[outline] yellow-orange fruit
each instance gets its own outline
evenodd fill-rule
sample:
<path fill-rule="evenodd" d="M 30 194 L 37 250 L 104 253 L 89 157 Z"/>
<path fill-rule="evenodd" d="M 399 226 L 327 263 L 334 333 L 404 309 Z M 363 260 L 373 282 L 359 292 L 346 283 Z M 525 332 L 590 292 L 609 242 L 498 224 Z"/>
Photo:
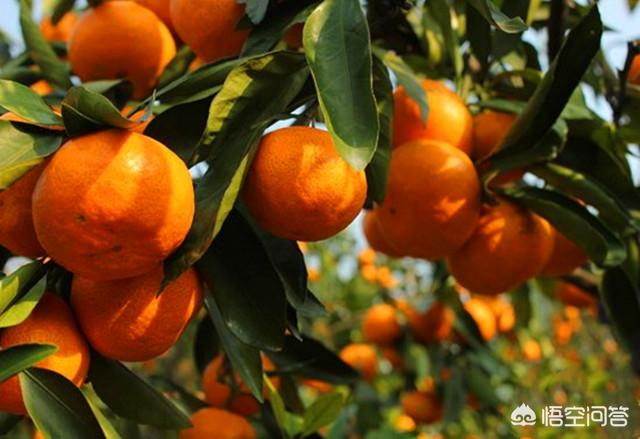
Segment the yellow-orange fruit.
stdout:
<path fill-rule="evenodd" d="M 152 11 L 131 0 L 106 1 L 84 13 L 74 28 L 69 41 L 68 57 L 73 71 L 84 81 L 125 78 L 130 80 L 134 87 L 133 99 L 142 99 L 149 95 L 156 85 L 158 79 L 166 66 L 176 54 L 175 43 L 169 30 Z"/>
<path fill-rule="evenodd" d="M 640 85 L 640 55 L 636 55 L 633 60 L 629 72 L 628 77 L 628 81 L 632 84 L 636 85 Z"/>
<path fill-rule="evenodd" d="M 516 320 L 516 316 L 514 308 L 511 303 L 510 303 L 499 296 L 476 296 L 477 299 L 481 300 L 488 305 L 495 317 L 498 332 L 503 333 L 510 332 L 515 326 Z"/>
<path fill-rule="evenodd" d="M 363 232 L 371 248 L 392 257 L 398 257 L 400 256 L 398 252 L 383 234 L 382 230 L 377 218 L 377 210 L 371 210 L 366 212 L 363 221 Z"/>
<path fill-rule="evenodd" d="M 451 336 L 455 319 L 455 313 L 449 307 L 442 303 L 435 301 L 426 312 L 420 313 L 409 310 L 405 311 L 409 325 L 415 337 L 423 343 L 436 343 L 447 339 Z"/>
<path fill-rule="evenodd" d="M 333 386 L 329 383 L 324 381 L 313 379 L 305 379 L 303 382 L 304 385 L 321 393 L 327 393 L 331 391 Z"/>
<path fill-rule="evenodd" d="M 358 262 L 360 266 L 367 265 L 373 265 L 375 264 L 376 254 L 375 250 L 371 248 L 367 248 L 363 250 L 358 254 Z"/>
<path fill-rule="evenodd" d="M 551 255 L 547 263 L 543 268 L 541 272 L 541 276 L 560 276 L 569 274 L 579 267 L 583 265 L 588 261 L 588 257 L 584 250 L 575 243 L 567 238 L 554 228 L 554 243 Z"/>
<path fill-rule="evenodd" d="M 203 408 L 192 414 L 191 419 L 192 427 L 179 431 L 179 439 L 256 439 L 257 435 L 255 429 L 245 418 L 230 412 L 216 408 Z"/>
<path fill-rule="evenodd" d="M 32 219 L 32 195 L 37 182 L 45 167 L 46 162 L 31 169 L 11 186 L 0 193 L 0 245 L 4 247 L 16 255 L 34 258 L 42 256 L 46 253 L 38 241 Z"/>
<path fill-rule="evenodd" d="M 154 12 L 159 19 L 163 22 L 172 33 L 175 33 L 174 27 L 171 18 L 170 10 L 170 6 L 171 0 L 134 0 L 138 3 Z"/>
<path fill-rule="evenodd" d="M 53 87 L 45 80 L 39 80 L 30 86 L 31 90 L 32 90 L 36 93 L 41 96 L 46 96 L 50 94 L 54 91 Z"/>
<path fill-rule="evenodd" d="M 33 216 L 36 233 L 42 246 L 55 261 L 74 273 L 86 278 L 97 280 L 114 280 L 140 275 L 153 269 L 181 244 L 190 228 L 195 208 L 194 193 L 190 174 L 186 166 L 177 155 L 150 137 L 124 130 L 107 130 L 75 138 L 63 145 L 50 161 L 38 182 L 33 195 Z"/>
<path fill-rule="evenodd" d="M 378 361 L 376 351 L 372 346 L 365 344 L 354 344 L 356 343 L 345 346 L 340 352 L 340 358 L 346 363 L 361 373 L 363 377 L 366 381 L 370 381 L 377 375 L 378 369 Z"/>
<path fill-rule="evenodd" d="M 528 340 L 523 343 L 522 347 L 522 351 L 523 357 L 526 361 L 535 362 L 539 362 L 542 358 L 542 351 L 540 345 L 537 341 L 533 340 Z"/>
<path fill-rule="evenodd" d="M 282 238 L 301 241 L 316 241 L 328 238 L 338 233 L 351 223 L 363 206 L 366 196 L 367 186 L 364 171 L 356 171 L 338 155 L 329 132 L 313 128 L 299 126 L 280 129 L 266 135 L 262 139 L 243 188 L 243 197 L 249 211 L 264 229 Z"/>
<path fill-rule="evenodd" d="M 429 424 L 437 422 L 441 420 L 443 416 L 443 410 L 441 402 L 435 393 L 431 392 L 426 392 L 413 391 L 404 394 L 401 398 L 401 403 L 404 413 L 414 419 L 416 422 L 424 424 Z"/>
<path fill-rule="evenodd" d="M 206 401 L 214 407 L 226 408 L 237 414 L 244 416 L 251 416 L 258 412 L 260 408 L 258 401 L 252 396 L 249 388 L 242 380 L 237 372 L 230 373 L 225 368 L 225 359 L 224 355 L 220 354 L 213 359 L 206 368 L 203 374 L 202 381 L 202 386 L 205 396 Z M 263 370 L 266 372 L 274 371 L 275 367 L 271 361 L 264 355 L 262 359 Z M 276 388 L 279 384 L 278 378 L 270 378 Z M 266 385 L 263 390 L 265 398 L 269 392 Z"/>
<path fill-rule="evenodd" d="M 394 427 L 396 431 L 403 432 L 414 432 L 417 426 L 413 418 L 408 415 L 404 414 L 399 414 L 401 415 L 397 416 L 394 422 Z"/>
<path fill-rule="evenodd" d="M 483 159 L 494 153 L 503 141 L 506 135 L 516 119 L 516 115 L 512 113 L 507 113 L 488 110 L 473 117 L 473 157 L 477 160 Z"/>
<path fill-rule="evenodd" d="M 401 85 L 394 93 L 393 146 L 399 146 L 405 143 L 421 139 L 431 139 L 445 142 L 457 148 L 470 155 L 472 151 L 472 143 L 473 121 L 472 116 L 462 99 L 440 82 L 431 80 L 422 80 L 422 86 L 426 94 L 429 110 L 426 124 L 423 124 L 419 105 L 407 93 Z"/>
<path fill-rule="evenodd" d="M 550 257 L 553 244 L 552 226 L 541 217 L 507 200 L 501 200 L 496 207 L 487 207 L 480 219 L 477 228 L 462 248 L 453 254 L 447 261 L 450 272 L 460 285 L 472 292 L 482 294 L 495 295 L 512 289 L 539 273 Z"/>
<path fill-rule="evenodd" d="M 160 285 L 164 275 L 161 264 L 148 273 L 137 277 L 111 281 L 93 281 L 74 275 L 72 286 L 71 302 L 79 323 L 93 348 L 106 357 L 122 361 L 146 361 L 161 355 L 174 345 L 193 316 L 201 308 L 203 292 L 202 285 L 194 269 L 188 270 L 165 288 L 158 297 Z"/>
<path fill-rule="evenodd" d="M 399 146 L 393 150 L 391 158 L 388 184 L 386 197 L 376 210 L 377 218 L 382 232 L 387 239 L 400 254 L 428 259 L 438 259 L 448 256 L 461 247 L 474 231 L 481 211 L 481 190 L 479 181 L 471 160 L 459 150 L 445 143 L 432 140 L 420 140 Z"/>
<path fill-rule="evenodd" d="M 85 340 L 75 322 L 70 309 L 64 301 L 52 293 L 45 293 L 40 301 L 26 320 L 19 324 L 5 329 L 0 332 L 0 348 L 4 349 L 14 346 L 28 344 L 51 344 L 57 346 L 58 350 L 47 358 L 35 364 L 36 367 L 50 370 L 62 375 L 79 387 L 84 382 L 89 368 L 90 356 L 89 349 Z M 18 376 L 15 375 L 0 383 L 0 411 L 23 415 L 26 413 Z"/>
<path fill-rule="evenodd" d="M 74 27 L 78 20 L 78 16 L 73 12 L 68 12 L 59 20 L 57 24 L 53 24 L 50 17 L 47 17 L 42 20 L 40 24 L 40 30 L 46 41 L 53 42 L 61 42 L 66 43 L 69 39 Z"/>
<path fill-rule="evenodd" d="M 480 299 L 472 298 L 463 303 L 464 308 L 471 316 L 475 322 L 479 330 L 482 337 L 486 342 L 494 338 L 497 332 L 496 319 L 490 307 L 485 302 Z"/>
<path fill-rule="evenodd" d="M 557 298 L 562 302 L 567 305 L 573 306 L 577 308 L 591 308 L 596 306 L 598 302 L 598 299 L 589 293 L 583 290 L 579 287 L 569 282 L 560 282 L 556 284 L 554 291 Z"/>
<path fill-rule="evenodd" d="M 380 344 L 389 344 L 396 340 L 401 334 L 401 330 L 396 313 L 396 309 L 391 305 L 382 303 L 372 306 L 365 314 L 362 325 L 363 335 L 368 342 Z"/>
<path fill-rule="evenodd" d="M 248 36 L 249 30 L 237 28 L 239 22 L 245 13 L 245 6 L 234 0 L 201 0 L 197 1 L 189 0 L 171 0 L 171 18 L 176 31 L 180 38 L 201 58 L 206 62 L 211 62 L 224 57 L 238 56 Z"/>

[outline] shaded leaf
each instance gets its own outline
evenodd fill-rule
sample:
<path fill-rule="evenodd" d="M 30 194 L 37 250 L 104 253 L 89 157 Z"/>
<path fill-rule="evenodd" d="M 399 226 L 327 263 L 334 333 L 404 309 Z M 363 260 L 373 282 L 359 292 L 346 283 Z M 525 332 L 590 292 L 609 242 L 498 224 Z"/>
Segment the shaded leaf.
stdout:
<path fill-rule="evenodd" d="M 53 24 L 57 24 L 61 20 L 64 15 L 72 10 L 75 5 L 76 0 L 57 0 L 54 7 L 53 7 L 51 16 L 51 20 Z"/>
<path fill-rule="evenodd" d="M 269 4 L 269 0 L 239 0 L 238 3 L 245 4 L 246 9 L 246 13 L 252 23 L 256 24 L 260 23 L 263 19 L 267 10 Z"/>
<path fill-rule="evenodd" d="M 0 382 L 4 381 L 19 372 L 34 365 L 54 353 L 58 350 L 57 346 L 44 344 L 24 344 L 13 346 L 0 350 L 0 364 L 2 364 L 0 371 Z"/>
<path fill-rule="evenodd" d="M 614 331 L 625 347 L 629 350 L 636 351 L 640 345 L 640 308 L 638 300 L 640 293 L 636 285 L 634 285 L 621 267 L 616 267 L 605 271 L 600 284 L 600 294 L 607 314 L 614 327 Z"/>
<path fill-rule="evenodd" d="M 129 129 L 137 125 L 137 123 L 129 120 L 121 114 L 119 110 L 104 96 L 98 93 L 92 91 L 82 86 L 77 86 L 70 89 L 62 102 L 62 114 L 67 132 L 72 137 L 83 135 L 107 127 L 112 127 L 125 129 Z"/>
<path fill-rule="evenodd" d="M 62 118 L 53 111 L 40 96 L 29 88 L 19 83 L 7 80 L 0 80 L 0 106 L 27 121 L 46 126 L 48 125 L 57 126 L 62 126 Z"/>
<path fill-rule="evenodd" d="M 454 365 L 451 369 L 451 376 L 444 384 L 444 401 L 443 406 L 445 423 L 449 423 L 458 421 L 466 403 L 467 391 L 464 384 L 465 384 L 464 373 L 459 365 Z"/>
<path fill-rule="evenodd" d="M 303 416 L 303 424 L 301 434 L 306 436 L 317 431 L 321 428 L 335 421 L 338 416 L 341 412 L 344 404 L 344 399 L 342 394 L 334 392 L 329 394 L 318 397 L 306 410 Z"/>
<path fill-rule="evenodd" d="M 195 53 L 187 45 L 183 45 L 178 51 L 174 57 L 165 68 L 158 80 L 158 88 L 161 88 L 181 77 L 186 73 L 187 73 L 191 64 L 196 58 Z"/>
<path fill-rule="evenodd" d="M 101 402 L 93 389 L 89 384 L 80 388 L 85 398 L 97 420 L 104 434 L 106 439 L 122 439 L 120 435 L 102 411 L 101 408 Z"/>
<path fill-rule="evenodd" d="M 194 342 L 194 354 L 196 366 L 199 372 L 203 373 L 205 369 L 219 352 L 220 348 L 220 341 L 210 318 L 207 316 L 201 320 L 198 326 Z"/>
<path fill-rule="evenodd" d="M 475 8 L 487 21 L 506 33 L 515 33 L 524 32 L 527 28 L 527 27 L 520 17 L 510 18 L 501 11 L 492 0 L 467 0 L 469 4 Z"/>

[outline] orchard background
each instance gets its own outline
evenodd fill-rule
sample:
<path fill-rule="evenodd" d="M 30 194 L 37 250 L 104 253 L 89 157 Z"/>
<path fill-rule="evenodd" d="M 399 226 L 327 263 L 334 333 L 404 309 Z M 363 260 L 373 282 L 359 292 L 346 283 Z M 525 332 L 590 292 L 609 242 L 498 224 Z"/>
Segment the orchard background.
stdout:
<path fill-rule="evenodd" d="M 182 13 L 143 12 L 124 0 L 132 12 L 84 26 L 82 38 L 76 22 L 58 33 L 40 25 L 44 19 L 66 20 L 106 9 L 104 2 L 7 0 L 1 5 L 0 84 L 0 236 L 4 273 L 0 283 L 0 436 L 10 438 L 421 438 L 623 438 L 640 436 L 640 277 L 638 166 L 640 111 L 640 13 L 634 1 L 442 0 L 413 1 L 301 0 L 252 0 L 189 16 L 201 0 L 183 1 Z M 627 406 L 627 426 L 543 427 L 539 410 L 551 406 Z M 123 238 L 97 259 L 85 256 L 88 248 L 105 237 L 92 224 L 118 214 L 117 207 L 134 212 L 114 226 Z M 134 201 L 76 195 L 80 184 L 92 188 L 103 171 L 109 188 L 145 180 Z M 147 173 L 116 154 L 103 162 L 101 151 L 113 148 L 156 158 L 167 170 Z M 536 426 L 512 426 L 512 411 L 524 402 L 539 414 Z M 157 220 L 157 203 L 163 203 L 162 232 L 148 240 L 136 225 Z M 191 31 L 213 16 L 217 21 L 198 30 L 222 29 L 217 37 L 200 38 Z M 10 198 L 20 182 L 30 185 L 27 201 Z M 310 164 L 296 175 L 297 159 Z M 170 2 L 138 1 L 151 8 Z"/>

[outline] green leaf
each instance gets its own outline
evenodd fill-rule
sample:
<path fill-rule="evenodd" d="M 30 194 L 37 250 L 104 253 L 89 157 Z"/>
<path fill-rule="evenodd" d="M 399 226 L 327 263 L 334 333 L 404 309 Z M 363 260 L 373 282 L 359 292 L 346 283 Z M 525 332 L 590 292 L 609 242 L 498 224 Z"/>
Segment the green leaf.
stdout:
<path fill-rule="evenodd" d="M 602 34 L 602 24 L 597 6 L 594 6 L 584 18 L 569 33 L 560 51 L 534 93 L 526 107 L 509 131 L 501 147 L 504 152 L 511 149 L 516 150 L 525 150 L 535 145 L 539 139 L 545 135 L 556 122 L 600 47 L 600 41 Z"/>
<path fill-rule="evenodd" d="M 238 3 L 245 4 L 246 6 L 246 13 L 252 23 L 257 24 L 261 22 L 265 16 L 267 9 L 269 5 L 269 0 L 238 0 Z"/>
<path fill-rule="evenodd" d="M 170 379 L 164 376 L 154 375 L 149 378 L 152 385 L 158 390 L 162 392 L 171 394 L 174 402 L 180 406 L 183 410 L 191 414 L 210 405 L 206 402 L 201 400 L 190 393 L 180 386 L 171 381 Z"/>
<path fill-rule="evenodd" d="M 53 24 L 57 24 L 62 18 L 66 13 L 70 12 L 74 8 L 76 0 L 57 0 L 55 5 L 52 10 L 53 11 L 51 15 L 51 20 Z"/>
<path fill-rule="evenodd" d="M 339 384 L 351 384 L 357 381 L 360 376 L 355 370 L 341 360 L 336 354 L 314 339 L 303 335 L 302 342 L 290 335 L 286 335 L 284 347 L 281 351 L 268 353 L 269 357 L 278 365 L 278 370 L 286 371 L 290 373 L 298 374 L 306 377 Z"/>
<path fill-rule="evenodd" d="M 40 163 L 48 156 L 55 152 L 62 144 L 63 137 L 52 132 L 44 132 L 26 131 L 8 121 L 0 121 L 0 149 L 3 153 L 0 156 L 0 190 L 6 189 L 31 169 Z"/>
<path fill-rule="evenodd" d="M 466 14 L 467 24 L 467 38 L 471 47 L 473 54 L 480 64 L 483 73 L 486 73 L 489 67 L 489 58 L 491 54 L 492 46 L 491 30 L 490 25 L 475 8 L 467 8 Z"/>
<path fill-rule="evenodd" d="M 303 38 L 305 53 L 315 82 L 320 106 L 326 125 L 333 137 L 336 148 L 343 158 L 356 170 L 363 170 L 374 155 L 379 133 L 377 110 L 373 89 L 371 46 L 367 22 L 358 0 L 324 0 L 308 18 L 304 27 Z"/>
<path fill-rule="evenodd" d="M 375 53 L 394 74 L 399 84 L 403 86 L 407 94 L 413 101 L 417 103 L 420 109 L 421 117 L 423 124 L 426 124 L 429 110 L 426 92 L 423 88 L 420 81 L 411 68 L 405 63 L 403 59 L 390 50 L 386 52 L 376 48 Z"/>
<path fill-rule="evenodd" d="M 194 356 L 197 369 L 202 374 L 208 365 L 220 351 L 220 341 L 213 324 L 209 316 L 203 317 L 198 325 L 194 342 Z"/>
<path fill-rule="evenodd" d="M 238 372 L 242 380 L 249 388 L 255 398 L 262 402 L 263 400 L 263 377 L 262 364 L 259 350 L 239 340 L 228 328 L 223 319 L 217 304 L 212 295 L 210 293 L 205 295 L 205 304 L 225 352 L 231 363 L 234 370 Z"/>
<path fill-rule="evenodd" d="M 98 93 L 92 91 L 82 86 L 77 86 L 70 89 L 62 102 L 62 114 L 67 132 L 71 137 L 79 136 L 108 127 L 112 127 L 125 129 L 129 129 L 136 126 L 136 122 L 131 121 L 124 117 L 108 98 Z"/>
<path fill-rule="evenodd" d="M 505 33 L 517 33 L 524 32 L 527 28 L 527 27 L 520 17 L 511 18 L 505 15 L 496 5 L 492 0 L 467 0 L 469 4 L 475 8 L 488 22 L 492 24 Z"/>
<path fill-rule="evenodd" d="M 5 435 L 9 433 L 23 420 L 23 416 L 13 415 L 4 412 L 0 412 L 0 436 Z"/>
<path fill-rule="evenodd" d="M 640 337 L 640 308 L 638 302 L 638 297 L 640 297 L 640 292 L 635 284 L 634 285 L 621 267 L 616 267 L 605 271 L 600 284 L 600 294 L 607 314 L 611 321 L 615 332 L 620 340 L 627 350 L 637 350 Z"/>
<path fill-rule="evenodd" d="M 133 85 L 131 81 L 124 79 L 117 79 L 115 80 L 101 80 L 85 82 L 81 85 L 83 87 L 91 92 L 97 93 L 104 96 L 118 108 L 124 107 L 131 98 L 133 90 Z"/>
<path fill-rule="evenodd" d="M 122 439 L 120 435 L 102 411 L 101 408 L 101 401 L 93 389 L 90 385 L 85 385 L 80 389 L 97 420 L 104 434 L 106 439 Z"/>
<path fill-rule="evenodd" d="M 2 364 L 0 371 L 0 382 L 3 381 L 43 360 L 58 350 L 58 346 L 43 344 L 23 344 L 9 347 L 5 349 L 0 350 L 0 364 Z"/>
<path fill-rule="evenodd" d="M 165 284 L 176 278 L 202 256 L 220 230 L 225 219 L 233 207 L 259 141 L 264 131 L 288 106 L 302 88 L 308 76 L 308 71 L 303 55 L 289 52 L 277 52 L 250 59 L 232 71 L 227 78 L 223 87 L 211 103 L 207 125 L 201 144 L 201 148 L 194 161 L 205 157 L 209 168 L 196 187 L 196 211 L 193 225 L 182 245 L 165 263 Z"/>
<path fill-rule="evenodd" d="M 443 402 L 444 418 L 446 423 L 456 422 L 460 417 L 460 415 L 466 403 L 467 392 L 465 388 L 465 375 L 459 365 L 454 365 L 451 369 L 451 376 L 444 384 L 444 404 Z"/>
<path fill-rule="evenodd" d="M 433 0 L 428 4 L 432 15 L 442 30 L 446 51 L 452 63 L 455 74 L 455 78 L 459 79 L 462 73 L 464 67 L 464 63 L 459 45 L 458 37 L 452 26 L 451 10 L 449 4 L 446 0 Z"/>
<path fill-rule="evenodd" d="M 471 394 L 475 396 L 486 405 L 489 406 L 494 407 L 499 405 L 501 401 L 496 392 L 494 384 L 492 384 L 490 376 L 479 367 L 474 365 L 465 368 L 464 378 Z"/>
<path fill-rule="evenodd" d="M 0 280 L 0 315 L 13 303 L 15 299 L 23 294 L 36 284 L 45 274 L 44 265 L 39 261 L 34 261 L 19 268 L 9 275 Z"/>
<path fill-rule="evenodd" d="M 138 376 L 119 362 L 105 358 L 95 352 L 92 352 L 89 378 L 95 391 L 103 402 L 115 413 L 125 418 L 144 424 L 167 430 L 176 430 L 190 427 L 191 424 L 187 415 L 178 409 L 173 403 Z"/>
<path fill-rule="evenodd" d="M 291 415 L 287 412 L 283 401 L 277 390 L 269 378 L 265 376 L 265 383 L 268 389 L 269 393 L 269 402 L 273 411 L 274 416 L 279 428 L 280 428 L 281 432 L 287 432 L 287 436 L 293 436 L 295 434 L 288 434 L 287 430 L 287 426 L 290 424 L 288 419 Z"/>
<path fill-rule="evenodd" d="M 31 15 L 32 13 L 29 0 L 20 0 L 20 24 L 23 38 L 25 42 L 27 49 L 33 60 L 40 68 L 44 77 L 51 83 L 56 85 L 63 89 L 66 89 L 72 86 L 67 67 L 57 56 L 49 43 L 44 38 L 38 26 L 33 20 Z"/>
<path fill-rule="evenodd" d="M 518 201 L 546 219 L 565 236 L 582 247 L 592 260 L 599 265 L 609 267 L 618 265 L 626 259 L 626 251 L 624 243 L 596 217 L 576 201 L 555 191 L 530 187 L 504 189 L 502 192 Z"/>
<path fill-rule="evenodd" d="M 19 83 L 7 80 L 0 80 L 0 106 L 27 121 L 46 126 L 50 125 L 54 126 L 58 126 L 62 125 L 62 118 L 55 113 L 40 96 L 27 87 Z"/>
<path fill-rule="evenodd" d="M 189 46 L 185 45 L 179 49 L 177 53 L 165 68 L 158 81 L 158 88 L 161 88 L 181 77 L 188 72 L 190 66 L 196 57 L 195 53 L 191 50 Z"/>
<path fill-rule="evenodd" d="M 47 285 L 47 279 L 46 276 L 40 279 L 26 294 L 19 298 L 17 302 L 13 303 L 10 307 L 0 314 L 0 328 L 5 328 L 18 325 L 28 318 L 44 293 Z"/>
<path fill-rule="evenodd" d="M 211 246 L 197 264 L 197 268 L 214 297 L 226 325 L 237 338 L 245 343 L 261 349 L 270 350 L 277 350 L 282 347 L 286 325 L 286 299 L 283 285 L 268 256 L 262 243 L 248 222 L 238 212 L 232 212 Z M 242 271 L 236 268 L 243 267 Z"/>
<path fill-rule="evenodd" d="M 341 412 L 344 404 L 344 399 L 342 394 L 334 392 L 326 395 L 321 396 L 312 403 L 305 411 L 303 418 L 302 436 L 307 436 L 317 431 L 321 428 L 335 421 L 338 416 Z"/>
<path fill-rule="evenodd" d="M 67 379 L 49 370 L 32 368 L 20 373 L 20 384 L 25 405 L 30 416 L 36 426 L 46 437 L 59 438 L 64 437 L 94 439 L 103 439 L 105 436 L 89 405 L 78 388 Z"/>
<path fill-rule="evenodd" d="M 368 201 L 383 202 L 386 193 L 391 153 L 394 105 L 393 100 L 393 90 L 390 78 L 387 70 L 379 58 L 373 58 L 374 92 L 377 103 L 380 132 L 375 154 L 366 169 L 368 197 Z"/>

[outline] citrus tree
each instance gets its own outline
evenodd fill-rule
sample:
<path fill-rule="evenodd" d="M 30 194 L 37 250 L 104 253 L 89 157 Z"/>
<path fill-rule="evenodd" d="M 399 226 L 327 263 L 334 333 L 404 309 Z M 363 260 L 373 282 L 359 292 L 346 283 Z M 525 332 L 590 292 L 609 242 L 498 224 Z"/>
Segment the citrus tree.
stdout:
<path fill-rule="evenodd" d="M 0 233 L 5 274 L 0 280 L 0 435 L 15 438 L 309 438 L 514 437 L 625 437 L 639 433 L 634 371 L 640 370 L 640 251 L 638 241 L 640 198 L 632 173 L 640 130 L 640 45 L 629 41 L 623 69 L 611 68 L 600 45 L 604 29 L 598 5 L 559 1 L 428 0 L 424 1 L 370 0 L 109 0 L 47 2 L 39 24 L 31 0 L 18 1 L 22 49 L 5 39 L 0 49 Z M 569 430 L 540 419 L 542 406 L 606 407 L 605 419 Z"/>

